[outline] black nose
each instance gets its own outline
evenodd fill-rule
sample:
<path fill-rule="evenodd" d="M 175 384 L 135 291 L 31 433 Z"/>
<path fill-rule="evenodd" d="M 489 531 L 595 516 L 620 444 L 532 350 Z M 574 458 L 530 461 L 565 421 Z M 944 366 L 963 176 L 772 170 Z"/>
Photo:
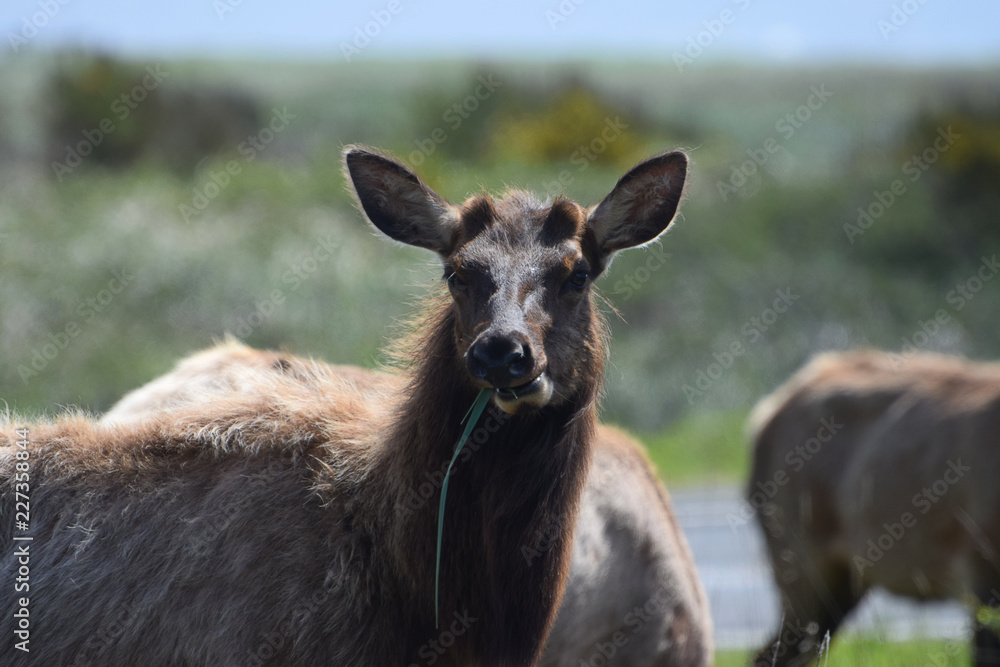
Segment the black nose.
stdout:
<path fill-rule="evenodd" d="M 488 336 L 474 343 L 467 355 L 467 362 L 470 373 L 475 377 L 486 380 L 496 387 L 503 388 L 514 386 L 531 370 L 532 365 L 530 348 L 520 336 L 515 335 Z"/>

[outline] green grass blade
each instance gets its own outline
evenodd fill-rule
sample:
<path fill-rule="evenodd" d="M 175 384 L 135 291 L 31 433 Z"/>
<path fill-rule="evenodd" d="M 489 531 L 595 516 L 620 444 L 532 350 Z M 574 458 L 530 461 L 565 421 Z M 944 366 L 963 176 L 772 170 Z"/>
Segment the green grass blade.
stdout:
<path fill-rule="evenodd" d="M 435 627 L 439 628 L 439 583 L 442 539 L 443 535 L 443 525 L 447 492 L 451 470 L 479 418 L 484 410 L 492 394 L 492 389 L 482 389 L 462 421 L 467 423 L 447 469 L 443 482 L 438 514 L 437 542 L 435 572 Z"/>

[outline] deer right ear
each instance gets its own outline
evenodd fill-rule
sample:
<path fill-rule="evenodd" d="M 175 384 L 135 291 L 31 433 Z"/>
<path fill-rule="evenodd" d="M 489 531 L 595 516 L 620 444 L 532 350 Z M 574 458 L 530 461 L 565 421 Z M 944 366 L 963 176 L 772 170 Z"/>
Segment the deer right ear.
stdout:
<path fill-rule="evenodd" d="M 369 220 L 381 231 L 393 239 L 408 244 L 432 250 L 446 257 L 453 248 L 459 217 L 457 208 L 432 190 L 408 169 L 395 160 L 363 147 L 352 145 L 345 147 L 344 154 L 347 176 L 352 184 L 355 197 Z"/>
<path fill-rule="evenodd" d="M 684 152 L 676 151 L 659 155 L 636 166 L 621 178 L 611 193 L 589 213 L 588 223 L 595 234 L 603 257 L 607 257 L 619 250 L 644 244 L 656 238 L 672 223 L 681 199 L 687 172 L 688 160 Z"/>

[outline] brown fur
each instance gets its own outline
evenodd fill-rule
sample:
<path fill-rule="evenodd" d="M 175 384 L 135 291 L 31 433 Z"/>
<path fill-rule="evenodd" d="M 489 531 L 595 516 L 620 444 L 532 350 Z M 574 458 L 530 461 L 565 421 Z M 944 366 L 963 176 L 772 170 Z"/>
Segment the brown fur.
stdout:
<path fill-rule="evenodd" d="M 711 623 L 706 599 L 684 536 L 675 520 L 667 492 L 659 482 L 639 443 L 613 427 L 598 425 L 593 462 L 581 502 L 581 511 L 573 532 L 573 555 L 563 600 L 539 663 L 542 667 L 576 667 L 614 649 L 608 665 L 708 666 L 711 662 Z M 366 392 L 400 391 L 401 377 L 350 366 L 327 366 L 286 353 L 253 350 L 233 340 L 179 362 L 176 369 L 125 396 L 103 417 L 105 422 L 121 424 L 145 419 L 158 413 L 236 393 L 272 393 L 289 378 L 317 385 L 336 377 L 337 383 L 346 379 Z M 536 536 L 521 552 L 529 560 L 552 546 L 559 533 L 554 528 Z"/>
<path fill-rule="evenodd" d="M 396 240 L 436 250 L 449 276 L 461 264 L 464 282 L 450 282 L 452 299 L 438 299 L 429 307 L 422 330 L 411 342 L 412 359 L 402 394 L 366 392 L 349 381 L 329 381 L 336 391 L 321 391 L 291 379 L 267 397 L 251 393 L 164 413 L 156 419 L 116 427 L 76 417 L 28 424 L 32 507 L 32 590 L 33 662 L 61 663 L 94 659 L 107 664 L 241 664 L 265 658 L 279 664 L 399 665 L 433 656 L 437 664 L 524 665 L 536 662 L 558 605 L 569 566 L 571 530 L 589 463 L 605 343 L 589 286 L 614 251 L 646 241 L 650 229 L 670 225 L 683 184 L 687 160 L 679 153 L 654 158 L 623 177 L 631 186 L 627 197 L 617 186 L 573 237 L 542 240 L 540 224 L 549 209 L 526 194 L 513 193 L 496 202 L 495 215 L 476 235 L 466 235 L 458 208 L 435 194 L 399 163 L 366 149 L 348 147 L 345 161 L 359 201 L 372 223 Z M 429 466 L 448 458 L 460 436 L 462 418 L 480 388 L 492 390 L 494 430 L 451 484 L 441 567 L 441 630 L 434 628 L 433 563 L 437 523 L 434 503 L 408 508 L 409 495 L 423 483 Z M 475 374 L 474 353 L 517 339 L 523 351 L 517 373 L 509 366 L 490 383 Z M 554 523 L 562 528 L 556 544 L 528 565 L 516 548 Z M 0 542 L 5 572 L 15 567 L 12 515 L 2 516 Z M 136 610 L 109 642 L 101 623 L 124 607 Z M 647 180 L 651 189 L 669 178 L 674 190 L 643 198 L 641 210 L 631 189 Z M 588 279 L 570 290 L 562 262 L 572 254 Z M 4 503 L 12 498 L 15 460 L 2 461 Z M 7 600 L 0 631 L 10 638 L 15 599 Z M 0 432 L 9 444 L 17 438 L 12 420 Z M 448 649 L 436 652 L 448 631 Z"/>
<path fill-rule="evenodd" d="M 610 426 L 598 425 L 593 466 L 588 479 L 573 537 L 574 545 L 569 578 L 558 615 L 539 665 L 546 667 L 577 667 L 589 664 L 616 666 L 647 665 L 659 667 L 706 666 L 712 663 L 712 630 L 707 599 L 701 586 L 688 545 L 675 518 L 667 492 L 658 481 L 639 443 Z"/>
<path fill-rule="evenodd" d="M 757 515 L 763 527 L 776 581 L 782 593 L 784 625 L 770 645 L 762 651 L 758 664 L 800 665 L 813 659 L 825 632 L 832 633 L 870 587 L 877 586 L 918 599 L 956 598 L 972 606 L 1000 604 L 1000 487 L 995 480 L 1000 467 L 1000 448 L 995 446 L 1000 426 L 1000 365 L 975 363 L 929 353 L 905 358 L 871 351 L 820 356 L 759 405 L 752 419 L 755 448 L 749 496 L 760 508 Z M 977 632 L 980 657 L 997 637 Z"/>

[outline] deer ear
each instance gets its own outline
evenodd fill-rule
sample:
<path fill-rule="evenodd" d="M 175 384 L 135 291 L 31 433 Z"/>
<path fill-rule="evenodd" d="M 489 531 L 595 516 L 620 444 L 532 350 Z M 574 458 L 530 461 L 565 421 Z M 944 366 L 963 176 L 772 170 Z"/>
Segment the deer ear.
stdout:
<path fill-rule="evenodd" d="M 633 168 L 620 179 L 613 190 L 588 215 L 588 224 L 595 234 L 602 256 L 607 257 L 615 251 L 644 244 L 658 237 L 672 222 L 681 199 L 687 171 L 688 159 L 684 152 L 677 151 L 653 157 Z"/>
<path fill-rule="evenodd" d="M 411 245 L 427 248 L 446 256 L 452 250 L 459 219 L 457 208 L 428 187 L 414 174 L 396 160 L 363 147 L 351 145 L 344 148 L 344 158 L 348 179 L 351 183 L 356 200 L 372 224 L 392 239 Z"/>

